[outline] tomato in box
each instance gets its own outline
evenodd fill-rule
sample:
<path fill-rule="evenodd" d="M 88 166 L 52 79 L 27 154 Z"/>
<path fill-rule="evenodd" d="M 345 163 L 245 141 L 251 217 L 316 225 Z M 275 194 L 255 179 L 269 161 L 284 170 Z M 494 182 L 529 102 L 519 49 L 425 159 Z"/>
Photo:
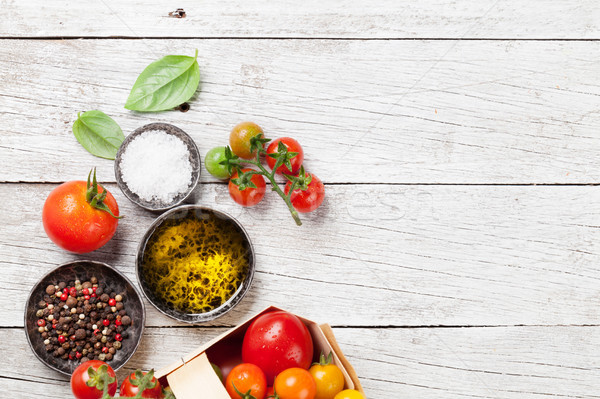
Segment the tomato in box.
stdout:
<path fill-rule="evenodd" d="M 244 362 L 257 365 L 264 371 L 269 385 L 273 383 L 276 375 L 289 368 L 297 367 L 306 369 L 310 367 L 313 357 L 313 343 L 311 335 L 308 329 L 298 317 L 285 311 L 272 311 L 264 314 L 256 318 L 248 328 L 244 336 L 242 347 L 242 358 Z"/>

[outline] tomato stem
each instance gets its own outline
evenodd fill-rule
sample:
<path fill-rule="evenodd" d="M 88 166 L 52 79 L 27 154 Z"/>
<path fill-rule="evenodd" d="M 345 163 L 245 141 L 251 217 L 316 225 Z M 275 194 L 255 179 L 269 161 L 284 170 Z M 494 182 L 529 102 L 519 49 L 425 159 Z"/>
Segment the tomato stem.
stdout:
<path fill-rule="evenodd" d="M 94 168 L 88 173 L 86 196 L 86 200 L 93 208 L 98 209 L 109 213 L 113 218 L 120 219 L 124 216 L 115 216 L 108 206 L 103 202 L 106 198 L 108 191 L 101 185 L 97 184 L 96 173 L 96 168 Z M 89 181 L 93 170 L 93 181 L 91 182 Z M 98 187 L 102 188 L 103 192 L 99 194 Z"/>
<path fill-rule="evenodd" d="M 269 156 L 264 148 L 264 144 L 271 140 L 266 138 L 261 134 L 251 138 L 251 149 L 255 154 L 255 160 L 240 159 L 238 156 L 233 154 L 229 146 L 226 147 L 225 152 L 226 159 L 220 163 L 226 165 L 230 174 L 232 174 L 234 170 L 238 172 L 238 177 L 231 180 L 242 191 L 248 187 L 253 187 L 247 184 L 252 174 L 258 174 L 267 178 L 271 184 L 272 188 L 285 202 L 294 220 L 298 226 L 302 225 L 298 212 L 294 207 L 291 201 L 291 196 L 294 189 L 299 188 L 306 190 L 306 186 L 311 180 L 301 179 L 287 177 L 292 182 L 287 196 L 275 179 L 276 171 L 280 166 L 285 165 L 291 171 L 291 166 L 290 159 L 299 153 L 287 151 L 287 147 L 280 142 L 277 154 L 273 157 L 276 161 L 270 173 L 264 166 L 261 161 L 261 155 Z M 257 167 L 259 171 L 254 170 L 243 172 L 241 167 L 243 163 L 253 165 Z M 302 167 L 300 171 L 305 171 Z"/>
<path fill-rule="evenodd" d="M 284 200 L 294 220 L 298 226 L 302 226 L 302 221 L 301 221 L 298 213 L 293 206 L 291 202 L 291 196 L 292 192 L 295 187 L 295 183 L 293 183 L 287 195 L 284 193 L 275 180 L 275 174 L 278 167 L 282 164 L 282 159 L 278 159 L 271 172 L 267 171 L 260 161 L 260 157 L 261 151 L 259 150 L 256 155 L 256 161 L 244 161 L 258 167 L 262 173 L 270 182 L 272 186 L 272 190 L 278 193 L 280 197 Z"/>

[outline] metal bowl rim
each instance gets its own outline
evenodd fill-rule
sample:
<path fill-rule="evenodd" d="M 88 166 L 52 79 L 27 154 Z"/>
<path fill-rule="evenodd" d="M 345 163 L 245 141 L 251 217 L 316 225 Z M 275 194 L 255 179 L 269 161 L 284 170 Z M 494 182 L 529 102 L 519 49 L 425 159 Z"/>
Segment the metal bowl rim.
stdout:
<path fill-rule="evenodd" d="M 27 340 L 31 350 L 41 363 L 52 369 L 65 375 L 69 376 L 72 375 L 48 363 L 34 350 L 27 327 L 27 312 L 34 292 L 38 286 L 43 280 L 63 267 L 70 266 L 74 264 L 85 263 L 91 263 L 101 267 L 107 268 L 119 275 L 125 282 L 131 286 L 141 302 L 142 316 L 141 330 L 139 336 L 136 340 L 136 343 L 131 352 L 124 360 L 122 364 L 116 367 L 111 366 L 116 372 L 128 362 L 138 349 L 145 328 L 146 310 L 142 299 L 143 297 L 139 290 L 125 275 L 115 268 L 106 263 L 98 261 L 81 259 L 82 260 L 75 260 L 63 263 L 52 269 L 43 275 L 34 285 L 31 289 L 25 302 L 24 317 L 24 329 Z"/>
<path fill-rule="evenodd" d="M 146 210 L 157 212 L 162 212 L 178 206 L 185 202 L 196 188 L 200 182 L 200 178 L 202 166 L 202 159 L 198 148 L 192 137 L 180 128 L 172 124 L 160 122 L 149 123 L 136 129 L 126 137 L 120 146 L 115 157 L 114 168 L 116 183 L 120 190 L 130 201 Z M 171 127 L 179 134 L 188 138 L 191 146 L 190 152 L 197 154 L 199 162 L 197 171 L 192 170 L 193 181 L 189 187 L 187 194 L 178 201 L 163 207 L 151 207 L 139 202 L 129 194 L 130 190 L 127 185 L 121 178 L 121 173 L 120 162 L 116 161 L 121 159 L 123 153 L 133 139 L 138 136 L 154 127 L 158 130 L 163 131 L 168 134 L 163 128 L 165 125 Z M 188 143 L 184 143 L 189 149 Z M 123 190 L 124 186 L 128 190 Z"/>
<path fill-rule="evenodd" d="M 226 314 L 239 304 L 250 289 L 253 281 L 256 265 L 255 251 L 253 245 L 247 232 L 240 222 L 226 212 L 214 209 L 206 206 L 190 204 L 191 205 L 181 205 L 171 209 L 156 218 L 152 224 L 147 229 L 138 245 L 136 257 L 136 276 L 142 292 L 145 298 L 161 313 L 173 319 L 189 324 L 195 324 L 208 322 L 216 319 Z M 232 221 L 240 229 L 248 243 L 251 255 L 251 262 L 246 279 L 247 283 L 247 288 L 241 291 L 235 296 L 235 300 L 229 308 L 220 313 L 204 313 L 210 316 L 201 320 L 192 320 L 181 318 L 166 312 L 152 300 L 145 290 L 140 274 L 140 258 L 143 254 L 143 249 L 151 235 L 159 225 L 173 213 L 188 209 L 198 209 L 222 215 L 226 219 Z M 194 313 L 189 316 L 198 316 L 203 315 L 203 313 Z M 182 311 L 177 313 L 183 314 Z"/>

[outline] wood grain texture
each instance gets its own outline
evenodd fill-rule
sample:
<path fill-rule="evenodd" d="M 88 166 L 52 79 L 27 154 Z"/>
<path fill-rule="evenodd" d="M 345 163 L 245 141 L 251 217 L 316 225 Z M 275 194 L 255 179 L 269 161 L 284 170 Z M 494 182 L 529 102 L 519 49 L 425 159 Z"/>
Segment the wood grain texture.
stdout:
<path fill-rule="evenodd" d="M 466 399 L 479 398 L 514 399 L 546 397 L 563 398 L 598 398 L 597 377 L 600 366 L 596 353 L 600 340 L 600 327 L 528 327 L 416 329 L 375 329 L 349 328 L 335 329 L 336 337 L 349 360 L 357 372 L 368 398 L 390 398 Z M 23 397 L 23 386 L 27 386 L 28 397 L 64 397 L 69 390 L 67 379 L 40 364 L 28 348 L 21 329 L 0 329 L 0 341 L 12 343 L 3 350 L 3 355 L 15 362 L 0 362 L 0 388 L 14 397 Z M 140 347 L 127 366 L 116 374 L 120 381 L 135 368 L 159 368 L 171 363 L 224 331 L 222 328 L 196 328 L 147 329 Z"/>
<path fill-rule="evenodd" d="M 447 186 L 327 185 L 325 204 L 313 214 L 304 216 L 304 226 L 297 228 L 281 200 L 272 193 L 256 209 L 242 209 L 229 198 L 226 185 L 208 184 L 201 187 L 194 201 L 232 214 L 245 226 L 254 244 L 257 256 L 257 271 L 252 289 L 238 307 L 211 325 L 232 326 L 269 305 L 276 305 L 335 326 L 504 325 L 526 324 L 561 325 L 600 324 L 600 297 L 597 289 L 600 260 L 600 212 L 591 205 L 600 201 L 600 191 L 595 187 L 563 187 Z M 54 185 L 27 185 L 5 184 L 0 186 L 0 202 L 8 209 L 20 209 L 4 217 L 3 239 L 0 243 L 0 283 L 10 295 L 0 295 L 0 304 L 5 310 L 0 326 L 22 326 L 23 305 L 29 290 L 41 276 L 55 266 L 68 260 L 86 258 L 104 261 L 115 266 L 135 282 L 134 261 L 138 243 L 155 216 L 135 207 L 111 184 L 107 188 L 114 193 L 126 218 L 121 221 L 115 238 L 102 249 L 79 257 L 65 253 L 48 240 L 42 228 L 40 213 L 44 200 Z M 147 305 L 147 326 L 179 325 Z"/>
<path fill-rule="evenodd" d="M 41 1 L 22 2 L 4 0 L 0 9 L 1 28 L 0 35 L 4 37 L 37 37 L 44 36 L 107 37 L 116 36 L 139 37 L 266 37 L 275 38 L 298 37 L 370 38 L 517 38 L 521 39 L 560 38 L 600 38 L 600 8 L 596 1 L 561 2 L 550 0 L 538 0 L 526 3 L 516 0 L 494 0 L 472 1 L 440 0 L 421 2 L 389 0 L 376 0 L 367 2 L 327 1 L 310 0 L 301 2 L 289 1 L 199 1 L 184 0 L 177 3 L 105 0 L 99 2 Z M 180 7 L 186 10 L 186 19 L 169 18 L 168 13 Z"/>
<path fill-rule="evenodd" d="M 0 181 L 22 182 L 61 181 L 78 178 L 95 165 L 102 180 L 114 181 L 113 163 L 90 156 L 75 140 L 70 129 L 78 111 L 99 109 L 116 119 L 126 134 L 146 123 L 158 121 L 174 123 L 192 135 L 204 155 L 213 146 L 227 144 L 230 129 L 241 120 L 255 120 L 272 138 L 285 135 L 296 137 L 304 146 L 307 168 L 329 183 L 600 183 L 597 127 L 600 123 L 600 77 L 596 61 L 600 55 L 600 42 L 431 41 L 231 40 L 108 40 L 26 41 L 0 40 L 0 98 L 2 102 L 0 133 Z M 148 114 L 128 112 L 122 107 L 134 80 L 147 64 L 165 54 L 192 54 L 194 48 L 199 48 L 202 84 L 189 112 Z M 206 172 L 201 180 L 211 181 Z"/>

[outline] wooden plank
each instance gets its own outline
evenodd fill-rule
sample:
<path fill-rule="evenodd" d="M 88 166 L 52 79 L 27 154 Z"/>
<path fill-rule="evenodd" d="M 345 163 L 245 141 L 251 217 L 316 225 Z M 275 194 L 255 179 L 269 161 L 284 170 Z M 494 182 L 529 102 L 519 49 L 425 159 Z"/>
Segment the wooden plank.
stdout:
<path fill-rule="evenodd" d="M 4 37 L 31 37 L 50 36 L 103 37 L 119 36 L 136 37 L 275 37 L 401 38 L 516 38 L 522 39 L 559 38 L 600 38 L 598 3 L 592 0 L 584 0 L 574 3 L 540 0 L 528 4 L 515 0 L 498 1 L 486 0 L 477 2 L 442 0 L 423 2 L 401 2 L 393 0 L 376 0 L 366 3 L 337 0 L 325 2 L 319 0 L 271 2 L 264 0 L 250 2 L 238 1 L 209 1 L 197 2 L 185 0 L 176 3 L 107 0 L 100 2 L 70 2 L 66 0 L 47 2 L 38 0 L 24 3 L 9 2 L 0 9 L 0 18 L 3 22 L 0 33 Z M 178 6 L 186 10 L 186 17 L 181 19 L 168 17 Z"/>
<path fill-rule="evenodd" d="M 600 82 L 596 60 L 600 54 L 600 42 L 431 41 L 219 40 L 176 40 L 24 41 L 0 40 L 0 98 L 2 102 L 0 133 L 0 181 L 55 182 L 78 178 L 96 165 L 102 180 L 114 181 L 112 162 L 92 157 L 75 141 L 70 128 L 79 110 L 100 109 L 115 118 L 127 134 L 145 123 L 160 121 L 176 124 L 193 136 L 203 154 L 214 146 L 227 144 L 230 129 L 241 120 L 254 120 L 263 126 L 270 137 L 295 136 L 304 146 L 307 168 L 329 183 L 600 183 L 600 155 L 598 138 Z M 202 80 L 201 89 L 189 112 L 133 113 L 122 107 L 135 78 L 147 64 L 165 54 L 192 54 L 194 48 L 199 48 Z M 204 172 L 202 181 L 215 181 Z"/>
<path fill-rule="evenodd" d="M 231 201 L 224 185 L 204 184 L 194 201 L 233 214 L 248 231 L 257 253 L 257 271 L 252 289 L 236 309 L 209 325 L 232 326 L 269 305 L 280 306 L 319 322 L 327 322 L 335 326 L 372 326 L 560 324 L 600 324 L 600 299 L 597 288 L 600 259 L 600 211 L 592 205 L 600 201 L 600 192 L 596 187 L 578 186 L 443 186 L 327 185 L 325 203 L 317 212 L 303 217 L 305 225 L 296 228 L 282 201 L 270 192 L 257 208 L 243 209 Z M 43 232 L 40 213 L 44 200 L 54 185 L 26 185 L 0 184 L 0 204 L 17 212 L 5 212 L 2 242 L 0 246 L 0 283 L 8 294 L 0 296 L 0 307 L 5 309 L 0 326 L 21 326 L 24 305 L 28 291 L 41 276 L 56 265 L 72 259 L 91 258 L 112 264 L 135 281 L 134 258 L 138 242 L 155 216 L 132 206 L 113 184 L 107 186 L 115 195 L 126 218 L 121 221 L 115 238 L 103 248 L 91 254 L 77 256 L 66 253 L 52 244 Z M 179 325 L 147 305 L 147 324 L 153 326 Z"/>
<path fill-rule="evenodd" d="M 402 397 L 411 398 L 418 397 L 451 399 L 482 398 L 512 399 L 533 398 L 549 396 L 560 398 L 597 398 L 600 386 L 597 376 L 600 364 L 595 354 L 600 343 L 600 327 L 551 327 L 528 326 L 522 327 L 474 328 L 378 329 L 352 328 L 335 329 L 335 334 L 344 352 L 358 373 L 368 398 Z M 30 351 L 20 329 L 0 329 L 0 339 L 8 344 L 3 353 L 13 362 L 0 362 L 0 386 L 15 397 L 21 397 L 25 391 L 31 396 L 62 397 L 69 396 L 69 386 L 66 378 L 43 366 Z M 117 375 L 120 381 L 135 368 L 159 368 L 174 361 L 220 333 L 223 329 L 195 328 L 147 329 L 140 347 L 130 362 Z"/>

